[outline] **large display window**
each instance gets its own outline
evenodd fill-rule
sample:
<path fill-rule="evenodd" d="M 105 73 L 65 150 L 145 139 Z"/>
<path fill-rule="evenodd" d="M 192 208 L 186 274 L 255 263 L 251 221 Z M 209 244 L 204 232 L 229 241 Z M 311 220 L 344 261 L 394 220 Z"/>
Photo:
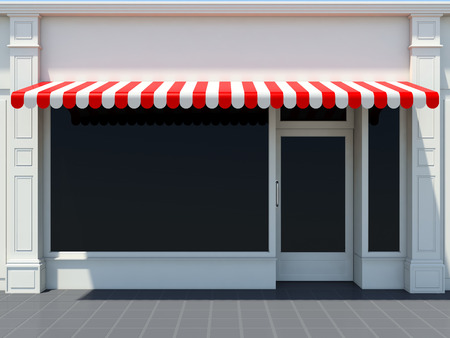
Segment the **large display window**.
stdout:
<path fill-rule="evenodd" d="M 268 111 L 263 109 L 242 110 L 152 109 L 73 109 L 69 111 L 63 108 L 51 112 L 51 251 L 269 251 L 268 207 Z"/>

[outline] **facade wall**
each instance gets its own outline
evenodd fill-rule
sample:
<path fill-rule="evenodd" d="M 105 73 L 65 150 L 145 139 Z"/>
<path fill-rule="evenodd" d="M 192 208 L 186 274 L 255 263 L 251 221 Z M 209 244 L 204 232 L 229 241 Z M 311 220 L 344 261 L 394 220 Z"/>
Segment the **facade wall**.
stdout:
<path fill-rule="evenodd" d="M 441 55 L 441 101 L 444 120 L 441 126 L 442 135 L 444 135 L 443 140 L 444 144 L 442 154 L 442 160 L 444 172 L 443 206 L 444 220 L 444 244 L 450 243 L 450 215 L 448 210 L 450 210 L 450 152 L 450 119 L 448 115 L 450 112 L 450 17 L 441 17 L 441 42 L 442 46 Z M 444 245 L 444 259 L 445 267 L 446 289 L 450 291 L 450 245 Z"/>
<path fill-rule="evenodd" d="M 10 90 L 10 75 L 10 62 L 9 51 L 7 47 L 9 43 L 9 18 L 5 17 L 0 17 L 0 290 L 5 290 L 6 264 L 6 136 L 7 131 L 6 126 L 6 105 L 9 98 Z"/>
<path fill-rule="evenodd" d="M 119 17 L 42 17 L 41 22 L 41 80 L 143 80 L 153 79 L 164 80 L 285 80 L 292 79 L 319 80 L 409 80 L 409 22 L 407 17 Z"/>
<path fill-rule="evenodd" d="M 410 21 L 406 16 L 366 17 L 90 17 L 69 17 L 43 16 L 41 22 L 40 81 L 91 80 L 266 80 L 411 80 L 410 69 Z M 0 113 L 6 109 L 6 101 L 10 93 L 10 79 L 9 18 L 0 16 Z M 6 223 L 6 114 L 0 114 L 0 207 L 0 241 L 5 243 Z M 450 19 L 445 17 L 441 19 L 442 28 L 441 87 L 442 101 L 450 97 L 450 40 Z M 4 279 L 6 275 L 4 246 L 0 243 L 0 289 L 4 289 Z M 450 159 L 450 145 L 441 154 L 442 164 L 445 158 Z M 441 124 L 441 136 L 450 126 L 450 121 Z M 450 289 L 449 265 L 446 269 L 447 289 Z M 446 248 L 444 263 L 450 261 L 450 250 Z M 58 287 L 55 274 L 49 278 L 53 281 L 52 287 Z M 95 270 L 101 280 L 108 277 L 99 270 Z M 401 256 L 395 266 L 396 272 L 404 260 Z M 78 262 L 73 260 L 70 270 L 76 271 Z M 446 183 L 447 189 L 438 189 L 444 196 L 444 191 L 450 191 L 450 183 Z M 87 264 L 97 269 L 96 261 L 91 259 Z M 444 104 L 443 109 L 450 114 L 450 104 Z M 44 138 L 48 140 L 49 130 L 44 128 Z M 450 228 L 446 233 L 447 242 L 450 242 Z M 450 198 L 446 198 L 445 206 L 450 206 Z M 122 280 L 118 280 L 114 287 L 120 287 Z M 167 261 L 162 260 L 162 267 L 166 267 Z M 70 278 L 75 281 L 78 276 L 74 275 Z M 255 261 L 248 261 L 250 267 Z M 194 279 L 192 286 L 198 285 Z M 355 245 L 355 253 L 359 252 Z"/>

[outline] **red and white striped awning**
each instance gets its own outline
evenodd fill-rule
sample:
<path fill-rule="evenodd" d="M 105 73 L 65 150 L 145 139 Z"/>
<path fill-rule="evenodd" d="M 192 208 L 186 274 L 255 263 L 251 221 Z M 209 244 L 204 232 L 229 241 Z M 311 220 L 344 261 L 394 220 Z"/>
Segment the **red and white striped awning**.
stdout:
<path fill-rule="evenodd" d="M 205 106 L 212 109 L 217 107 L 226 108 L 233 107 L 238 109 L 243 107 L 278 108 L 282 106 L 289 108 L 296 106 L 303 108 L 310 106 L 314 108 L 324 107 L 329 108 L 336 106 L 340 108 L 350 107 L 355 108 L 362 106 L 366 108 L 376 107 L 381 108 L 388 106 L 392 108 L 402 107 L 409 108 L 413 105 L 419 108 L 426 106 L 436 108 L 439 104 L 439 96 L 438 92 L 404 81 L 390 82 L 385 81 L 367 82 L 358 81 L 326 82 L 313 81 L 309 82 L 282 81 L 250 82 L 220 82 L 210 81 L 188 82 L 157 81 L 153 82 L 121 82 L 117 81 L 109 82 L 90 81 L 84 82 L 67 81 L 65 82 L 43 82 L 11 93 L 11 102 L 13 107 L 18 109 L 24 105 L 29 108 L 37 106 L 44 108 L 50 106 L 54 108 L 66 107 L 93 108 L 131 107 L 158 108 L 176 108 L 180 106 L 184 108 L 201 108 Z"/>

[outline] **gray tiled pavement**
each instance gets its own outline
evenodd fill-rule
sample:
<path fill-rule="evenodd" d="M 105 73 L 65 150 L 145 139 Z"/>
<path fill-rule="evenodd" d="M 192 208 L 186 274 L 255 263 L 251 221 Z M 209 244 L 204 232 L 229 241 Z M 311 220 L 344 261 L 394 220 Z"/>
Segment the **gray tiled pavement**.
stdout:
<path fill-rule="evenodd" d="M 439 295 L 411 295 L 401 290 L 362 290 L 352 283 L 287 283 L 278 283 L 277 290 L 50 290 L 38 295 L 11 295 L 0 292 L 0 337 L 52 337 L 56 338 L 73 337 L 110 337 L 131 338 L 135 337 L 176 338 L 250 338 L 353 337 L 357 338 L 374 337 L 418 337 L 423 338 L 450 337 L 450 293 Z"/>

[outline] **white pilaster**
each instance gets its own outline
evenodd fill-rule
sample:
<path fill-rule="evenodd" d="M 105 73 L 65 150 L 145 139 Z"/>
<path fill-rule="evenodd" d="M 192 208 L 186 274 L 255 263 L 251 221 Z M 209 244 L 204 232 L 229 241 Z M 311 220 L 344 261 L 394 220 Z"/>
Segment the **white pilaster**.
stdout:
<path fill-rule="evenodd" d="M 441 216 L 441 141 L 440 124 L 443 120 L 440 106 L 435 109 L 425 108 L 418 109 L 414 107 L 408 117 L 409 131 L 408 140 L 409 192 L 407 237 L 408 239 L 407 258 L 405 262 L 405 289 L 412 293 L 445 293 L 443 254 L 443 220 Z M 410 29 L 411 35 L 410 60 L 411 82 L 438 91 L 440 90 L 440 16 L 436 14 L 430 15 L 410 15 Z"/>
<path fill-rule="evenodd" d="M 45 289 L 45 267 L 42 257 L 42 253 L 40 221 L 41 216 L 39 195 L 40 191 L 39 168 L 39 132 L 39 123 L 38 108 L 28 109 L 29 108 L 14 109 L 9 103 L 7 117 L 7 197 L 8 201 L 7 212 L 7 260 L 6 293 L 38 293 Z M 10 70 L 11 92 L 18 89 L 32 85 L 39 81 L 39 33 L 40 15 L 10 14 Z"/>

